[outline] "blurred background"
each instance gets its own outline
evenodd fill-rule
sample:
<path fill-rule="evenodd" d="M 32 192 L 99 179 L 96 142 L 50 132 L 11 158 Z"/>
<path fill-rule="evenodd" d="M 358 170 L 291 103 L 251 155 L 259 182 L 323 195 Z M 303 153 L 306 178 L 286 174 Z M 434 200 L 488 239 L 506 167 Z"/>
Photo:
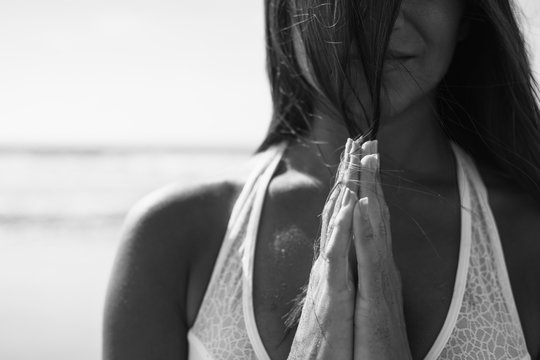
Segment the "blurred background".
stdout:
<path fill-rule="evenodd" d="M 219 0 L 194 1 L 178 0 L 0 0 L 0 251 L 0 360 L 87 360 L 100 358 L 102 310 L 106 287 L 125 214 L 136 201 L 156 188 L 172 183 L 193 184 L 215 178 L 246 160 L 263 138 L 270 116 L 270 99 L 265 72 L 264 53 L 263 1 L 239 0 L 231 3 Z M 525 25 L 536 69 L 540 69 L 540 5 L 537 0 L 520 0 L 525 16 Z"/>

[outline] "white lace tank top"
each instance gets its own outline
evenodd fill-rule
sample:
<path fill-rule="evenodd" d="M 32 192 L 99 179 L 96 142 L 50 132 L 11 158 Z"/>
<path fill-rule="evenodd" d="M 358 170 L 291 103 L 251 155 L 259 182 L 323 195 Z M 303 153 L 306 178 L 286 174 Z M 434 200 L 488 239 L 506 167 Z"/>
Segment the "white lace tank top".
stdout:
<path fill-rule="evenodd" d="M 461 199 L 461 237 L 458 266 L 451 303 L 444 325 L 426 357 L 430 360 L 459 359 L 479 360 L 483 359 L 530 360 L 513 296 L 497 229 L 488 201 L 487 191 L 472 159 L 457 144 L 451 143 L 457 162 L 459 191 Z M 233 209 L 226 234 L 214 267 L 213 272 L 193 327 L 188 332 L 189 360 L 270 360 L 260 337 L 255 320 L 252 297 L 253 261 L 259 222 L 267 187 L 286 148 L 286 142 L 270 148 L 261 155 L 261 160 L 248 179 Z"/>

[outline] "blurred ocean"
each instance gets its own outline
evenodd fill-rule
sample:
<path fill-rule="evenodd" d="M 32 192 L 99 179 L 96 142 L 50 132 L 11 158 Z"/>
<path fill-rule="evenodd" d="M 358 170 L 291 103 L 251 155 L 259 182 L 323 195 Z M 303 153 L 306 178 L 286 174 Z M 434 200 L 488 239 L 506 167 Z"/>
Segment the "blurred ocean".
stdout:
<path fill-rule="evenodd" d="M 248 159 L 252 149 L 133 149 L 87 150 L 53 149 L 0 149 L 0 360 L 100 360 L 102 311 L 106 287 L 117 246 L 123 218 L 130 207 L 143 196 L 160 187 L 173 183 L 189 185 L 216 178 Z"/>

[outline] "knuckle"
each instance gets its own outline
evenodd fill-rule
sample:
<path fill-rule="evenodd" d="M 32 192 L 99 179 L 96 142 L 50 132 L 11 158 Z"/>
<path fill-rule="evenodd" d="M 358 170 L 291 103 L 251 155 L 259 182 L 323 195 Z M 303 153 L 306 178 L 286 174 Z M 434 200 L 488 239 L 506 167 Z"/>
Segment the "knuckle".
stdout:
<path fill-rule="evenodd" d="M 372 240 L 374 237 L 374 231 L 370 223 L 367 225 L 362 227 L 362 238 L 364 238 L 366 240 Z"/>
<path fill-rule="evenodd" d="M 334 226 L 342 226 L 345 221 L 347 218 L 343 212 L 339 212 L 341 213 L 335 215 L 334 218 Z"/>
<path fill-rule="evenodd" d="M 322 219 L 323 223 L 327 223 L 330 217 L 330 210 L 328 205 L 327 204 L 323 210 L 322 217 Z"/>
<path fill-rule="evenodd" d="M 323 260 L 328 263 L 334 263 L 339 260 L 340 256 L 341 257 L 337 250 L 336 252 L 335 246 L 328 246 L 323 253 Z"/>
<path fill-rule="evenodd" d="M 323 259 L 328 263 L 332 265 L 345 261 L 348 255 L 348 251 L 345 251 L 344 247 L 337 244 L 334 238 L 326 248 L 322 254 Z"/>
<path fill-rule="evenodd" d="M 354 285 L 350 283 L 343 276 L 343 281 L 336 281 L 328 276 L 326 283 L 326 288 L 328 289 L 329 301 L 340 301 L 347 298 L 351 297 L 355 293 L 355 289 Z"/>
<path fill-rule="evenodd" d="M 388 234 L 388 232 L 387 228 L 385 224 L 381 222 L 378 227 L 378 233 L 382 238 L 386 238 Z"/>

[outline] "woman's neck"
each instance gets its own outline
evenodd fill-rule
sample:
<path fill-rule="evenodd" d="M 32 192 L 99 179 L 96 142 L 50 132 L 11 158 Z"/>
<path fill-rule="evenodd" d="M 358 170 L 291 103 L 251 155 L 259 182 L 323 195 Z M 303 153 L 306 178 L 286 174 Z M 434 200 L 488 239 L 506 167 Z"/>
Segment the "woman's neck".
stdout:
<path fill-rule="evenodd" d="M 377 136 L 382 172 L 391 175 L 385 180 L 392 181 L 392 177 L 399 178 L 405 178 L 412 181 L 426 184 L 441 183 L 450 183 L 455 181 L 455 167 L 453 159 L 453 153 L 448 139 L 440 127 L 432 99 L 426 97 L 424 102 L 418 102 L 396 116 L 383 118 L 380 123 Z M 293 145 L 298 155 L 297 160 L 291 157 L 292 166 L 296 169 L 311 175 L 330 185 L 333 181 L 346 141 L 350 136 L 344 124 L 326 116 L 320 115 L 315 117 L 312 129 L 306 140 L 305 144 Z"/>
<path fill-rule="evenodd" d="M 390 171 L 395 170 L 401 172 L 404 178 L 423 183 L 443 183 L 455 180 L 455 166 L 450 142 L 439 124 L 438 116 L 434 103 L 434 98 L 426 97 L 398 115 L 388 119 L 382 119 L 377 136 L 382 169 Z"/>

